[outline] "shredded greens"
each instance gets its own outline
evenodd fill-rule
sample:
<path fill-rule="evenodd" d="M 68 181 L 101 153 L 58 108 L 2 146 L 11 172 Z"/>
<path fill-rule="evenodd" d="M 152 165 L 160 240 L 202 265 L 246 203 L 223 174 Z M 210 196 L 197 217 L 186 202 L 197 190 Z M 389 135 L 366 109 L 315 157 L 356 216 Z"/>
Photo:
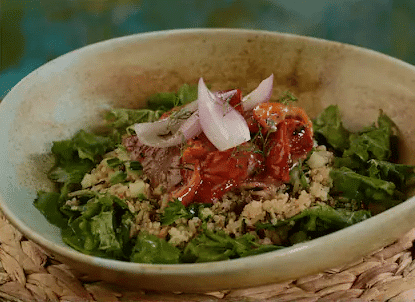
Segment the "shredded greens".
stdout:
<path fill-rule="evenodd" d="M 353 211 L 342 209 L 335 209 L 327 205 L 321 205 L 306 209 L 300 213 L 288 219 L 279 221 L 275 224 L 270 223 L 257 225 L 259 229 L 271 229 L 275 230 L 280 234 L 287 238 L 285 245 L 290 245 L 319 237 L 344 228 L 364 220 L 371 216 L 370 212 L 365 210 Z"/>
<path fill-rule="evenodd" d="M 104 135 L 97 135 L 80 130 L 72 139 L 54 142 L 51 150 L 56 159 L 56 163 L 47 176 L 57 184 L 57 192 L 39 191 L 34 204 L 47 220 L 61 229 L 63 241 L 73 248 L 86 254 L 132 262 L 169 264 L 219 261 L 263 253 L 322 236 L 362 221 L 405 200 L 408 186 L 412 185 L 415 176 L 414 167 L 392 162 L 396 130 L 395 124 L 381 111 L 376 123 L 356 133 L 350 132 L 343 126 L 338 106 L 329 106 L 313 121 L 315 136 L 318 144 L 325 145 L 336 153 L 335 164 L 330 173 L 333 183 L 330 195 L 336 198 L 336 206 L 323 205 L 313 206 L 290 218 L 254 226 L 257 232 L 272 232 L 285 240 L 278 245 L 260 245 L 256 237 L 250 233 L 234 238 L 222 232 L 214 232 L 207 227 L 204 209 L 212 206 L 208 204 L 192 204 L 186 208 L 179 200 L 171 202 L 158 217 L 162 226 L 176 225 L 182 219 L 191 219 L 196 217 L 202 221 L 202 226 L 197 236 L 184 245 L 174 246 L 165 240 L 142 230 L 135 236 L 130 235 L 135 218 L 125 200 L 113 195 L 83 190 L 81 184 L 85 174 L 90 172 L 102 159 L 103 155 L 119 146 L 122 136 L 130 131 L 134 123 L 155 121 L 166 111 L 193 101 L 197 98 L 197 87 L 184 85 L 175 93 L 159 93 L 148 98 L 148 109 L 115 109 L 106 114 L 110 132 Z M 127 169 L 139 173 L 143 168 L 138 161 L 124 161 L 117 158 L 107 159 L 107 166 L 118 170 L 109 178 L 112 184 L 125 182 Z M 305 175 L 309 167 L 302 160 L 291 171 L 291 188 L 297 192 L 308 187 Z M 75 191 L 78 195 L 76 204 L 68 205 Z M 288 93 L 284 101 L 293 101 L 294 97 Z M 141 199 L 148 198 L 140 194 Z"/>
<path fill-rule="evenodd" d="M 330 175 L 333 180 L 332 196 L 337 196 L 343 200 L 359 204 L 363 207 L 371 209 L 374 214 L 385 210 L 405 200 L 407 189 L 413 183 L 415 175 L 415 167 L 392 162 L 393 158 L 392 150 L 396 148 L 393 144 L 397 142 L 396 127 L 389 117 L 380 111 L 377 123 L 365 128 L 358 132 L 352 133 L 346 130 L 342 123 L 338 106 L 330 106 L 314 120 L 314 130 L 329 146 L 337 151 L 338 156 L 335 160 L 335 168 L 331 171 Z"/>

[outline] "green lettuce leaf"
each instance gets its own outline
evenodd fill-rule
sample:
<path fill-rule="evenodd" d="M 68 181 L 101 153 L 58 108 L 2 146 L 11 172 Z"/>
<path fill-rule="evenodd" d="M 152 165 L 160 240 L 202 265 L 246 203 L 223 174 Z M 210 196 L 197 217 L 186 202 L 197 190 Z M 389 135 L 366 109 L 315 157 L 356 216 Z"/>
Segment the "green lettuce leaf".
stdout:
<path fill-rule="evenodd" d="M 346 130 L 343 125 L 339 109 L 337 105 L 330 105 L 317 117 L 313 121 L 313 128 L 316 135 L 324 138 L 327 143 L 335 149 L 338 150 L 343 151 L 349 147 L 349 131 Z"/>
<path fill-rule="evenodd" d="M 362 221 L 372 216 L 370 212 L 365 210 L 353 211 L 342 209 L 336 209 L 328 205 L 319 205 L 306 209 L 300 213 L 288 219 L 281 220 L 274 224 L 270 223 L 264 224 L 259 224 L 255 227 L 262 229 L 274 230 L 278 234 L 280 234 L 288 240 L 283 244 L 286 246 L 320 237 L 327 234 L 334 232 Z"/>
<path fill-rule="evenodd" d="M 203 218 L 199 217 L 200 209 L 207 207 L 211 207 L 211 204 L 195 203 L 189 205 L 189 206 L 185 207 L 180 201 L 176 199 L 175 201 L 169 202 L 168 206 L 165 209 L 161 216 L 161 223 L 164 225 L 170 225 L 180 218 L 189 219 L 196 217 Z"/>
<path fill-rule="evenodd" d="M 184 250 L 181 258 L 182 262 L 186 263 L 219 261 L 254 255 L 279 249 L 284 247 L 275 245 L 261 245 L 257 242 L 257 238 L 251 234 L 246 234 L 236 238 L 233 238 L 223 232 L 215 232 L 205 229 L 204 231 L 188 243 Z"/>
<path fill-rule="evenodd" d="M 197 85 L 193 85 L 183 84 L 179 89 L 177 93 L 177 96 L 179 101 L 179 105 L 185 105 L 196 100 L 198 96 L 198 87 Z"/>
<path fill-rule="evenodd" d="M 390 118 L 381 111 L 377 122 L 377 126 L 373 125 L 357 133 L 350 134 L 350 148 L 344 151 L 343 157 L 357 157 L 361 162 L 366 162 L 371 159 L 384 160 L 389 160 L 392 154 L 391 149 L 391 138 L 393 134 L 394 125 Z"/>
<path fill-rule="evenodd" d="M 279 226 L 289 225 L 293 226 L 297 222 L 306 218 L 309 221 L 304 225 L 304 229 L 302 231 L 308 232 L 317 230 L 317 220 L 321 220 L 320 227 L 323 226 L 323 229 L 338 230 L 352 225 L 368 218 L 371 216 L 369 212 L 364 210 L 358 211 L 350 211 L 343 209 L 336 209 L 328 205 L 323 204 L 321 205 L 315 206 L 304 210 L 300 213 L 288 219 L 281 220 L 274 224 L 269 223 L 267 224 L 257 224 L 258 229 L 281 227 Z"/>
<path fill-rule="evenodd" d="M 398 190 L 403 191 L 410 185 L 412 185 L 415 178 L 415 167 L 413 166 L 402 164 L 393 163 L 386 161 L 381 161 L 372 159 L 368 161 L 369 167 L 367 170 L 369 176 L 373 178 L 382 179 L 388 181 L 393 182 Z"/>
<path fill-rule="evenodd" d="M 80 159 L 87 159 L 92 162 L 97 163 L 106 152 L 115 147 L 115 145 L 112 140 L 105 136 L 96 135 L 91 133 L 87 133 L 85 130 L 80 130 L 72 139 L 73 148 L 77 153 Z M 54 149 L 52 146 L 52 152 Z"/>
<path fill-rule="evenodd" d="M 153 110 L 149 109 L 136 109 L 116 108 L 118 109 L 113 109 L 105 114 L 105 118 L 108 122 L 108 126 L 114 130 L 120 135 L 126 133 L 126 129 L 130 126 L 136 123 L 151 122 L 158 120 L 165 110 L 161 110 L 157 109 Z"/>
<path fill-rule="evenodd" d="M 91 226 L 91 234 L 95 236 L 98 243 L 98 249 L 110 252 L 115 252 L 121 250 L 121 244 L 116 235 L 114 228 L 114 214 L 110 211 L 106 211 L 92 217 L 90 222 Z"/>
<path fill-rule="evenodd" d="M 53 142 L 51 152 L 55 157 L 55 164 L 48 175 L 50 179 L 58 183 L 65 184 L 76 184 L 80 183 L 84 175 L 92 169 L 102 158 L 105 153 L 114 148 L 114 142 L 107 137 L 88 133 L 81 129 L 72 139 Z"/>
<path fill-rule="evenodd" d="M 68 220 L 60 209 L 63 204 L 60 198 L 60 193 L 54 192 L 49 192 L 39 191 L 36 198 L 34 202 L 34 206 L 41 212 L 50 223 L 57 226 L 61 228 L 65 228 L 67 226 Z"/>
<path fill-rule="evenodd" d="M 84 204 L 77 207 L 76 209 L 68 210 L 66 205 L 62 207 L 62 211 L 68 215 L 68 221 L 65 227 L 62 228 L 62 237 L 65 242 L 77 250 L 87 254 L 108 258 L 126 260 L 131 252 L 132 244 L 129 240 L 129 230 L 133 222 L 133 214 L 129 212 L 128 207 L 122 200 L 115 196 L 107 194 L 103 195 L 98 195 L 90 199 Z"/>
<path fill-rule="evenodd" d="M 141 232 L 137 237 L 136 242 L 131 254 L 130 261 L 139 263 L 166 264 L 174 264 L 179 263 L 181 253 L 179 249 L 170 244 L 163 239 L 151 234 L 149 234 L 146 232 Z"/>
<path fill-rule="evenodd" d="M 255 242 L 255 237 L 250 234 L 246 234 L 238 238 L 234 239 L 222 232 L 214 232 L 206 230 L 188 243 L 183 252 L 182 261 L 185 262 L 205 262 L 218 261 L 237 258 L 250 251 L 257 245 Z"/>
<path fill-rule="evenodd" d="M 394 183 L 392 182 L 359 174 L 346 167 L 343 167 L 339 169 L 332 169 L 330 172 L 330 176 L 333 180 L 333 186 L 331 193 L 347 198 L 365 202 L 367 204 L 370 202 L 375 202 L 380 203 L 388 201 L 393 197 L 396 187 Z"/>
<path fill-rule="evenodd" d="M 193 85 L 183 84 L 177 92 L 165 92 L 157 93 L 149 97 L 147 101 L 148 108 L 155 110 L 162 110 L 167 111 L 177 106 L 181 106 L 189 103 L 196 100 L 198 93 L 197 89 L 197 85 Z"/>

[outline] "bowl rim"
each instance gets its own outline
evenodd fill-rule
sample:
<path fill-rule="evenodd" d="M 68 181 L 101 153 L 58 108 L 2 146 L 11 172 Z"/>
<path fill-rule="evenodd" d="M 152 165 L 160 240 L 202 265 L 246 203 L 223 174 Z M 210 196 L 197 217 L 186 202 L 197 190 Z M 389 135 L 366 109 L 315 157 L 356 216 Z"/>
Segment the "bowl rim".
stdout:
<path fill-rule="evenodd" d="M 278 250 L 236 259 L 203 263 L 157 264 L 136 263 L 125 261 L 102 258 L 81 253 L 68 246 L 64 247 L 57 245 L 52 241 L 45 239 L 42 235 L 34 231 L 14 214 L 0 195 L 0 209 L 11 224 L 17 228 L 24 236 L 38 244 L 69 259 L 86 264 L 92 263 L 103 268 L 111 268 L 121 272 L 142 273 L 157 275 L 173 275 L 177 276 L 190 274 L 201 275 L 224 272 L 231 270 L 242 270 L 248 262 L 252 265 L 269 262 L 276 258 L 287 257 L 318 247 L 323 241 L 346 237 L 355 233 L 365 226 L 376 225 L 383 220 L 387 220 L 392 212 L 404 213 L 410 205 L 415 203 L 415 197 L 411 197 L 402 203 L 388 210 L 359 223 L 327 235 Z M 157 31 L 135 34 L 113 38 L 81 47 L 69 53 L 61 55 L 38 68 L 27 75 L 16 84 L 5 96 L 0 106 L 5 110 L 10 106 L 8 96 L 21 85 L 31 77 L 40 69 L 47 68 L 57 60 L 75 53 L 80 54 L 97 47 L 104 47 L 110 44 L 133 40 L 159 39 L 167 36 L 176 35 L 229 33 L 243 35 L 258 35 L 280 37 L 286 39 L 301 39 L 313 43 L 323 44 L 342 45 L 353 50 L 377 57 L 411 69 L 415 72 L 415 67 L 408 63 L 380 52 L 358 46 L 312 37 L 295 34 L 270 31 L 265 30 L 225 28 L 188 28 Z"/>

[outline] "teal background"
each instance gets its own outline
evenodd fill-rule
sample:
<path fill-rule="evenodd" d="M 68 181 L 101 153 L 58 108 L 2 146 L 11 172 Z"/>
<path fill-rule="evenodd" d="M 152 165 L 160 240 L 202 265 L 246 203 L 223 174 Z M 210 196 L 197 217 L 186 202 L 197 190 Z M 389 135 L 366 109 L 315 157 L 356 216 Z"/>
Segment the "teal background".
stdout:
<path fill-rule="evenodd" d="M 20 80 L 29 73 L 46 62 L 74 49 L 93 43 L 115 37 L 144 32 L 177 28 L 224 27 L 269 30 L 304 35 L 352 44 L 376 50 L 415 65 L 415 0 L 409 0 L 251 0 L 80 0 L 42 0 L 38 1 L 24 0 L 0 0 L 0 99 Z"/>

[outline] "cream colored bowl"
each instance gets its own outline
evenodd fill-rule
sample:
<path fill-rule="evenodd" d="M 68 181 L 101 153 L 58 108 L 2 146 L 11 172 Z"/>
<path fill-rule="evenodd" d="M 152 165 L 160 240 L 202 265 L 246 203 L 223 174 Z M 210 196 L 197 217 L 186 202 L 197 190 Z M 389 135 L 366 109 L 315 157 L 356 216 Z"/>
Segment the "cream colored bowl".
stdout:
<path fill-rule="evenodd" d="M 333 42 L 291 35 L 260 31 L 217 29 L 195 29 L 157 32 L 114 39 L 85 47 L 62 56 L 46 64 L 26 77 L 9 92 L 0 106 L 0 203 L 2 211 L 23 234 L 43 247 L 59 260 L 95 277 L 135 288 L 194 292 L 253 286 L 295 278 L 347 263 L 390 243 L 415 226 L 415 199 L 413 198 L 394 208 L 356 225 L 329 235 L 284 249 L 256 256 L 227 261 L 199 264 L 159 265 L 140 264 L 108 260 L 84 255 L 66 246 L 61 240 L 59 230 L 48 223 L 32 204 L 37 190 L 52 188 L 45 175 L 52 163 L 49 153 L 52 141 L 68 138 L 79 129 L 92 129 L 100 125 L 102 110 L 115 107 L 140 107 L 147 96 L 156 92 L 174 90 L 184 83 L 196 83 L 200 76 L 215 89 L 239 87 L 248 92 L 271 73 L 275 75 L 274 98 L 289 88 L 300 100 L 300 104 L 313 117 L 329 104 L 338 104 L 346 121 L 346 126 L 355 129 L 372 123 L 377 117 L 379 109 L 383 110 L 397 123 L 403 138 L 401 158 L 404 163 L 415 164 L 415 68 L 401 61 L 372 51 Z"/>

